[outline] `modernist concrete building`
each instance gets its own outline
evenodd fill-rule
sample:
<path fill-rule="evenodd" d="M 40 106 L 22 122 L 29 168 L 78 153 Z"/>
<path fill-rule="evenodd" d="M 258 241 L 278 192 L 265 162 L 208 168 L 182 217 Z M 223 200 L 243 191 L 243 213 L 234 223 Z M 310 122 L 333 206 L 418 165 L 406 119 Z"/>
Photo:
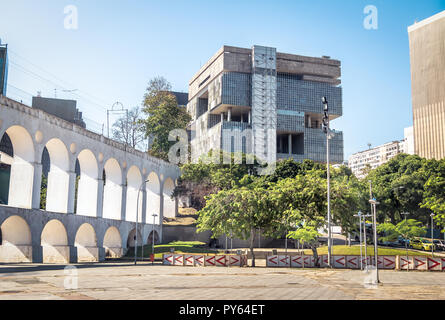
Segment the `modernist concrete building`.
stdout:
<path fill-rule="evenodd" d="M 348 166 L 356 176 L 361 179 L 365 177 L 367 168 L 374 169 L 387 162 L 398 154 L 402 153 L 409 154 L 414 154 L 413 127 L 404 128 L 405 139 L 398 141 L 394 141 L 363 151 L 351 155 L 348 160 Z"/>
<path fill-rule="evenodd" d="M 34 109 L 0 95 L 0 135 L 3 147 L 0 154 L 0 162 L 9 167 L 10 175 L 1 181 L 8 189 L 7 203 L 0 206 L 0 262 L 69 262 L 102 260 L 106 256 L 121 256 L 127 247 L 134 245 L 134 235 L 138 234 L 138 243 L 149 243 L 153 237 L 162 239 L 162 217 L 175 217 L 177 209 L 176 200 L 171 197 L 179 172 L 178 167 L 143 153 L 38 109 Z M 42 178 L 42 157 L 45 149 L 49 153 L 50 163 L 46 192 L 46 210 L 41 210 Z M 79 176 L 75 172 L 76 162 L 79 167 Z M 140 224 L 136 232 L 136 219 Z"/>
<path fill-rule="evenodd" d="M 275 48 L 255 46 L 251 49 L 223 46 L 193 77 L 189 84 L 189 102 L 187 108 L 193 119 L 190 125 L 192 153 L 193 160 L 211 150 L 223 150 L 229 152 L 251 153 L 270 163 L 282 158 L 292 158 L 298 161 L 309 159 L 319 162 L 326 162 L 326 137 L 322 130 L 323 96 L 327 97 L 330 108 L 330 120 L 334 119 L 342 115 L 342 90 L 340 86 L 341 66 L 340 61 L 328 57 L 316 58 L 276 52 Z M 343 133 L 334 131 L 335 135 L 330 143 L 332 163 L 343 163 Z"/>
<path fill-rule="evenodd" d="M 444 44 L 445 32 L 445 11 L 442 12 L 420 22 L 416 23 L 408 28 L 410 48 L 411 74 L 412 86 L 412 100 L 414 132 L 415 153 L 422 157 L 440 159 L 445 158 L 445 48 Z"/>

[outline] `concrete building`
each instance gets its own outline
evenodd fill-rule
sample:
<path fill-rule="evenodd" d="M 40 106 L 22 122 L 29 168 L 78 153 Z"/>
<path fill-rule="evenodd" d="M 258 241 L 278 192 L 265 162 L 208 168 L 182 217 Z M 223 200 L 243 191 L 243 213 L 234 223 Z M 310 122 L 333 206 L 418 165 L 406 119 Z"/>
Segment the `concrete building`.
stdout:
<path fill-rule="evenodd" d="M 283 158 L 292 158 L 298 161 L 309 159 L 319 162 L 326 162 L 326 137 L 321 128 L 323 108 L 322 97 L 326 96 L 329 102 L 331 120 L 342 116 L 342 90 L 340 86 L 341 66 L 340 61 L 328 57 L 316 58 L 276 52 L 275 48 L 255 46 L 251 49 L 223 46 L 191 79 L 189 85 L 189 101 L 187 108 L 192 118 L 190 129 L 192 156 L 193 161 L 212 150 L 223 150 L 229 152 L 240 152 L 252 154 L 270 163 Z M 335 135 L 330 143 L 332 163 L 343 163 L 343 133 L 335 131 Z"/>
<path fill-rule="evenodd" d="M 404 128 L 405 139 L 398 141 L 394 141 L 363 151 L 351 155 L 348 160 L 348 167 L 351 169 L 355 176 L 361 179 L 366 176 L 366 171 L 370 169 L 374 169 L 387 162 L 398 154 L 403 153 L 410 154 L 414 154 L 413 127 Z"/>
<path fill-rule="evenodd" d="M 0 95 L 6 95 L 7 84 L 8 70 L 8 61 L 7 50 L 7 46 L 6 44 L 2 44 L 0 39 Z"/>
<path fill-rule="evenodd" d="M 32 98 L 32 108 L 41 110 L 60 118 L 64 120 L 75 124 L 82 127 L 82 128 L 86 128 L 86 125 L 82 117 L 82 113 L 77 108 L 77 101 L 73 100 L 69 100 L 52 98 L 46 98 L 38 96 Z"/>
<path fill-rule="evenodd" d="M 154 231 L 155 238 L 162 239 L 162 217 L 175 217 L 177 210 L 177 200 L 171 196 L 180 173 L 178 167 L 95 133 L 41 110 L 27 106 L 0 95 L 0 127 L 1 147 L 0 162 L 9 167 L 10 175 L 0 181 L 8 190 L 6 202 L 0 206 L 0 262 L 57 262 L 61 263 L 102 260 L 107 255 L 113 257 L 122 255 L 129 246 L 134 246 L 134 235 L 138 235 L 138 243 L 149 244 Z M 40 210 L 42 186 L 43 152 L 46 148 L 49 153 L 50 163 L 46 192 L 46 210 Z M 74 171 L 77 163 L 80 169 L 79 175 Z"/>
<path fill-rule="evenodd" d="M 412 94 L 415 153 L 422 157 L 440 159 L 445 158 L 445 48 L 444 44 L 445 32 L 445 10 L 420 22 L 414 24 L 408 28 L 410 51 Z"/>

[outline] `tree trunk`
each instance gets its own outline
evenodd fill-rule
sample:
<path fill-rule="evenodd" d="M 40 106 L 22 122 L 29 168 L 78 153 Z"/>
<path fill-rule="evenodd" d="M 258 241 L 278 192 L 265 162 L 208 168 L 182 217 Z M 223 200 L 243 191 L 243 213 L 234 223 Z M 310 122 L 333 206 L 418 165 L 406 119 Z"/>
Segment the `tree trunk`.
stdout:
<path fill-rule="evenodd" d="M 317 253 L 317 248 L 316 244 L 311 244 L 311 248 L 313 253 L 314 259 L 314 265 L 315 267 L 319 267 L 320 266 L 318 252 Z"/>
<path fill-rule="evenodd" d="M 252 267 L 255 267 L 255 256 L 253 246 L 254 248 L 255 234 L 255 229 L 253 228 L 251 229 L 250 244 L 250 250 L 252 257 Z"/>

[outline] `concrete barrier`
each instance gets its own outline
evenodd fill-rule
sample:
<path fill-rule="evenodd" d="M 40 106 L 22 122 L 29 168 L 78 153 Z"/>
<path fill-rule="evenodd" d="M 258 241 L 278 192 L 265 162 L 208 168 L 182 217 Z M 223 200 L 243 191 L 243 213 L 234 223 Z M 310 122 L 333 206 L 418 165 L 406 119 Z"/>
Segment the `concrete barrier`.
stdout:
<path fill-rule="evenodd" d="M 204 266 L 215 266 L 215 256 L 213 255 L 211 256 L 204 256 Z"/>
<path fill-rule="evenodd" d="M 298 268 L 302 268 L 303 266 L 303 258 L 300 254 L 300 256 L 295 256 L 291 257 L 291 262 L 290 260 L 291 266 L 291 267 Z"/>
<path fill-rule="evenodd" d="M 428 257 L 427 260 L 427 269 L 430 271 L 442 271 L 442 267 L 441 262 L 442 264 L 441 258 L 436 258 Z"/>
<path fill-rule="evenodd" d="M 172 254 L 163 254 L 163 264 L 166 265 L 173 265 L 174 263 L 174 255 Z"/>
<path fill-rule="evenodd" d="M 400 270 L 414 270 L 414 258 L 411 256 L 406 257 L 404 256 L 399 256 L 399 266 Z"/>
<path fill-rule="evenodd" d="M 419 257 L 414 257 L 414 269 L 417 270 L 428 270 L 427 257 L 423 256 L 417 256 Z"/>
<path fill-rule="evenodd" d="M 334 268 L 346 268 L 346 256 L 341 256 L 335 255 L 337 256 L 333 256 L 333 261 L 332 263 Z"/>
<path fill-rule="evenodd" d="M 277 267 L 279 266 L 278 259 L 278 255 L 271 255 L 266 257 L 266 266 L 269 267 Z"/>
<path fill-rule="evenodd" d="M 394 269 L 396 268 L 396 264 L 397 256 L 381 256 L 382 258 L 382 269 Z M 379 267 L 380 269 L 380 266 Z"/>
<path fill-rule="evenodd" d="M 195 265 L 194 256 L 194 255 L 187 254 L 185 255 L 184 256 L 184 266 L 193 266 Z"/>
<path fill-rule="evenodd" d="M 227 266 L 226 257 L 226 255 L 219 255 L 215 256 L 215 265 L 220 267 L 224 267 Z"/>
<path fill-rule="evenodd" d="M 346 268 L 355 269 L 360 269 L 360 256 L 346 256 Z"/>
<path fill-rule="evenodd" d="M 180 254 L 174 254 L 174 256 L 173 265 L 178 266 L 183 266 L 184 264 L 184 255 Z"/>
<path fill-rule="evenodd" d="M 278 255 L 278 266 L 281 267 L 290 267 L 290 256 L 288 255 Z"/>
<path fill-rule="evenodd" d="M 204 255 L 195 255 L 194 258 L 194 265 L 200 267 L 204 267 L 205 265 Z"/>
<path fill-rule="evenodd" d="M 241 266 L 241 257 L 238 255 L 231 255 L 227 256 L 229 257 L 229 263 L 228 261 L 229 266 Z"/>

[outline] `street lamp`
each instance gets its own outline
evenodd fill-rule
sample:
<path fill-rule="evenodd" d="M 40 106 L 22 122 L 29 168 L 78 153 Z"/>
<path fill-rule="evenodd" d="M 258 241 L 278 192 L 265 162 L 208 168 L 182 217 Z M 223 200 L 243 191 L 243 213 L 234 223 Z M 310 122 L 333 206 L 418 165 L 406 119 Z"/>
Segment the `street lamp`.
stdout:
<path fill-rule="evenodd" d="M 431 213 L 430 218 L 431 216 L 431 238 L 432 246 L 431 244 L 432 257 L 434 257 L 434 242 L 433 229 L 434 223 L 433 219 L 435 215 L 434 213 Z"/>
<path fill-rule="evenodd" d="M 407 273 L 409 270 L 409 265 L 408 254 L 407 239 L 404 239 L 406 252 L 407 269 Z M 409 212 L 404 212 L 400 214 L 404 215 L 405 223 L 405 228 L 407 227 L 406 223 L 407 219 L 407 214 L 408 216 Z"/>
<path fill-rule="evenodd" d="M 363 215 L 363 227 L 364 239 L 365 255 L 365 259 L 366 269 L 368 266 L 368 262 L 367 257 L 368 259 L 367 252 L 367 243 L 366 226 L 366 218 L 368 217 L 372 217 L 371 213 L 366 215 Z"/>
<path fill-rule="evenodd" d="M 152 264 L 154 264 L 154 253 L 155 255 L 154 249 L 155 237 L 154 230 L 155 220 L 157 216 L 157 214 L 152 214 L 153 218 L 152 233 L 152 249 L 153 259 Z"/>
<path fill-rule="evenodd" d="M 377 239 L 376 220 L 376 207 L 379 203 L 380 204 L 375 198 L 371 199 L 369 201 L 373 207 L 373 218 L 374 238 L 374 254 L 375 258 L 376 278 L 376 283 L 379 283 L 378 264 L 378 252 Z"/>
<path fill-rule="evenodd" d="M 136 213 L 136 219 L 135 238 L 135 245 L 134 262 L 135 266 L 137 263 L 137 247 L 138 241 L 137 243 L 138 237 L 137 238 L 138 233 L 138 229 L 139 203 L 139 198 L 142 187 L 145 183 L 149 181 L 148 179 L 144 181 L 143 181 L 140 186 L 138 190 L 137 200 Z M 142 240 L 142 244 L 143 246 L 143 242 Z M 143 248 L 142 249 L 143 251 Z"/>
<path fill-rule="evenodd" d="M 360 244 L 360 266 L 361 270 L 363 269 L 362 260 L 363 262 L 362 245 L 362 212 L 360 211 L 359 210 L 358 214 L 354 215 L 354 217 L 359 217 L 359 226 L 360 234 L 359 238 Z"/>
<path fill-rule="evenodd" d="M 323 109 L 324 113 L 322 123 L 322 127 L 323 131 L 326 135 L 326 141 L 327 163 L 327 192 L 328 226 L 328 266 L 332 268 L 331 257 L 332 236 L 331 233 L 331 221 L 330 198 L 330 160 L 329 141 L 333 136 L 330 130 L 329 125 L 329 109 L 328 102 L 326 97 L 322 97 Z"/>

